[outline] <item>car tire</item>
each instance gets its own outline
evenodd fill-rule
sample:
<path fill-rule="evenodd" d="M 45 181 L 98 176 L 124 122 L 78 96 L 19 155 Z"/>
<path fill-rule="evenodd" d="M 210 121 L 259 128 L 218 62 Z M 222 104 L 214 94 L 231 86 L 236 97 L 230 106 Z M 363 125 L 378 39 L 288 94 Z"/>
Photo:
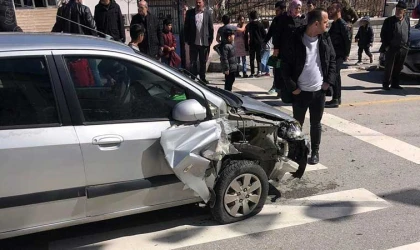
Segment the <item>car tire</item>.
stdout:
<path fill-rule="evenodd" d="M 227 163 L 225 167 L 222 171 L 217 182 L 214 190 L 216 195 L 216 200 L 214 205 L 211 209 L 211 213 L 214 220 L 221 224 L 226 224 L 240 221 L 258 214 L 262 209 L 265 203 L 268 193 L 269 185 L 267 176 L 263 169 L 256 163 L 252 161 L 240 160 L 235 160 Z"/>

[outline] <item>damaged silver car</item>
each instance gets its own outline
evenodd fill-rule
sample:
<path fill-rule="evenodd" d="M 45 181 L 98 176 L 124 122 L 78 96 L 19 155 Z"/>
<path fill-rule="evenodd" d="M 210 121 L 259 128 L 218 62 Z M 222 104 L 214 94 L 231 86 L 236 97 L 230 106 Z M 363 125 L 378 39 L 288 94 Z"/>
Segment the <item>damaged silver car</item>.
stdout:
<path fill-rule="evenodd" d="M 244 219 L 260 212 L 267 198 L 269 182 L 278 183 L 288 171 L 297 179 L 303 176 L 307 162 L 308 144 L 297 121 L 279 110 L 250 98 L 200 84 L 184 74 L 136 52 L 123 44 L 96 38 L 61 34 L 5 34 L 0 35 L 0 146 L 0 238 L 4 238 L 182 205 L 191 203 L 204 202 L 210 207 L 214 219 L 221 223 L 230 223 Z"/>

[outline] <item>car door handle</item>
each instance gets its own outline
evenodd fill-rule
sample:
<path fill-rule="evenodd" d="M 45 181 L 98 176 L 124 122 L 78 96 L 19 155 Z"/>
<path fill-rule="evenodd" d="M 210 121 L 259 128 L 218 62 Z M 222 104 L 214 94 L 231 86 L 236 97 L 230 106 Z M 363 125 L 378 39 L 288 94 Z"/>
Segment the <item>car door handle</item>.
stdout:
<path fill-rule="evenodd" d="M 116 135 L 104 135 L 100 136 L 97 136 L 92 139 L 92 144 L 95 145 L 103 146 L 110 145 L 116 145 L 121 144 L 124 140 L 122 136 Z"/>

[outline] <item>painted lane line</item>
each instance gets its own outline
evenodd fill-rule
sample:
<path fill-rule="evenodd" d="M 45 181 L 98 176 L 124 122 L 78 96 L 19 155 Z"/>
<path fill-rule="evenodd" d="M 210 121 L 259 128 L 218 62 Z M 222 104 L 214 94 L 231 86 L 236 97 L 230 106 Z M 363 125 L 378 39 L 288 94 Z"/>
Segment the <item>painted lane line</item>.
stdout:
<path fill-rule="evenodd" d="M 321 124 L 323 124 L 345 134 L 352 136 L 365 142 L 387 151 L 391 153 L 414 163 L 420 164 L 420 148 L 414 146 L 376 131 L 328 113 L 324 113 Z M 235 85 L 235 87 L 244 91 L 250 91 L 257 92 L 266 91 L 266 90 L 248 83 L 243 83 Z M 277 107 L 278 108 L 285 109 L 292 112 L 292 107 L 288 106 Z M 309 118 L 309 113 L 305 116 Z"/>
<path fill-rule="evenodd" d="M 420 248 L 420 242 L 416 242 L 418 243 L 409 244 L 409 245 L 400 246 L 395 248 L 389 249 L 387 250 L 419 250 Z"/>
<path fill-rule="evenodd" d="M 365 189 L 362 188 L 302 198 L 294 200 L 293 205 L 265 205 L 260 214 L 241 222 L 225 225 L 219 225 L 205 217 L 188 218 L 157 224 L 147 225 L 77 238 L 63 240 L 50 243 L 50 249 L 68 249 L 98 247 L 102 250 L 115 249 L 129 250 L 134 249 L 172 249 L 190 246 L 252 234 L 301 225 L 324 220 L 329 220 L 364 213 L 378 210 L 390 207 L 389 203 Z"/>

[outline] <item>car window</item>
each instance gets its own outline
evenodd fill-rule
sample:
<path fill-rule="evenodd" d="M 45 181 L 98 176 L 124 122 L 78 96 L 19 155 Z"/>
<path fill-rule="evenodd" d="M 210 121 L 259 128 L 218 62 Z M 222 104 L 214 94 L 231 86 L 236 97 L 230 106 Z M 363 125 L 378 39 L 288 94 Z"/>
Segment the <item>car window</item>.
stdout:
<path fill-rule="evenodd" d="M 101 122 L 123 120 L 152 119 L 171 119 L 172 109 L 178 102 L 192 98 L 198 99 L 193 93 L 149 69 L 134 63 L 114 58 L 106 57 L 76 57 L 65 57 L 66 63 L 74 85 L 84 116 L 85 122 Z"/>
<path fill-rule="evenodd" d="M 19 126 L 31 126 L 44 124 L 57 125 L 59 121 L 55 99 L 53 90 L 46 62 L 43 56 L 38 58 L 0 58 L 0 127 Z"/>

